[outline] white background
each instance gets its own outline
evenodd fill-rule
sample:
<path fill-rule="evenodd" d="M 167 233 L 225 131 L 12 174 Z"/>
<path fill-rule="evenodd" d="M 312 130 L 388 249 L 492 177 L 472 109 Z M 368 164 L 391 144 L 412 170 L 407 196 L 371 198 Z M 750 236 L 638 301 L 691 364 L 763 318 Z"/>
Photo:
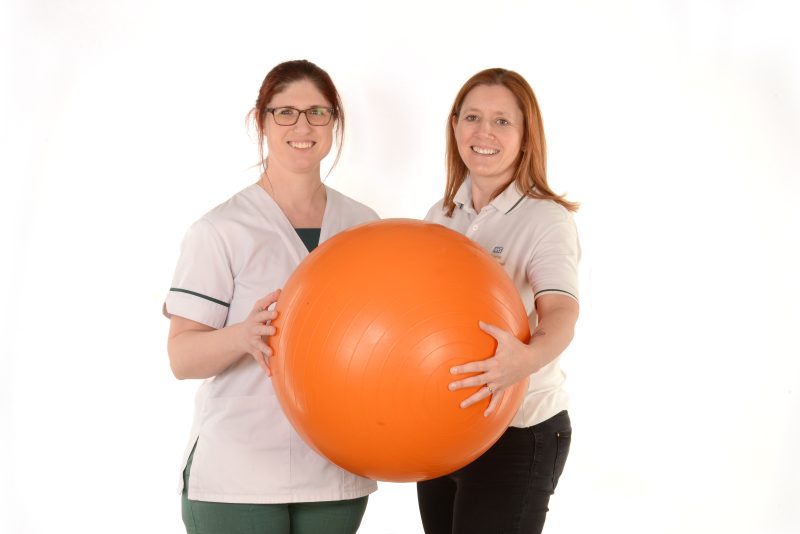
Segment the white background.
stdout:
<path fill-rule="evenodd" d="M 444 190 L 444 129 L 450 104 L 462 82 L 479 69 L 501 65 L 521 72 L 536 90 L 546 123 L 551 186 L 584 204 L 577 218 L 583 244 L 582 313 L 575 341 L 563 358 L 573 402 L 574 442 L 545 530 L 550 533 L 795 533 L 800 531 L 800 258 L 800 184 L 800 42 L 796 36 L 797 10 L 791 1 L 546 1 L 255 2 L 5 0 L 0 13 L 2 117 L 0 311 L 0 532 L 11 533 L 182 533 L 176 485 L 179 459 L 188 433 L 196 381 L 178 382 L 169 371 L 165 345 L 168 322 L 160 313 L 184 231 L 201 214 L 255 180 L 256 147 L 243 122 L 267 70 L 280 61 L 307 57 L 329 71 L 343 94 L 349 122 L 343 158 L 326 183 L 373 206 L 384 217 L 421 217 Z M 370 501 L 361 533 L 421 533 L 413 485 L 383 484 Z"/>

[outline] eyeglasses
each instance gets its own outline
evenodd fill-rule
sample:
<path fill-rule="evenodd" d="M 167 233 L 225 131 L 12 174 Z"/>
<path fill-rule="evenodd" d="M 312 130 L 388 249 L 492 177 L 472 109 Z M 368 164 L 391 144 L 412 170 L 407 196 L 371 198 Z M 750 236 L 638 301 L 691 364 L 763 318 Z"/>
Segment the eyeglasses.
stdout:
<path fill-rule="evenodd" d="M 277 108 L 266 108 L 266 111 L 272 113 L 276 124 L 284 126 L 291 126 L 296 124 L 301 114 L 305 114 L 307 122 L 313 126 L 325 126 L 330 123 L 335 113 L 334 108 L 318 107 L 314 107 L 303 110 L 300 110 L 293 107 L 279 107 Z"/>

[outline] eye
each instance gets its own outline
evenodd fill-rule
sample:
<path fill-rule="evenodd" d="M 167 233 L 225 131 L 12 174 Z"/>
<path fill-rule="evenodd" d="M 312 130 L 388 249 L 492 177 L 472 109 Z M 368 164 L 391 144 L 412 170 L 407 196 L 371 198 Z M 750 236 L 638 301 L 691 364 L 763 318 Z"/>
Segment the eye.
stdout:
<path fill-rule="evenodd" d="M 478 116 L 474 114 L 469 114 L 467 115 L 462 119 L 468 122 L 475 122 L 478 120 Z"/>
<path fill-rule="evenodd" d="M 289 117 L 293 116 L 297 114 L 297 110 L 293 108 L 289 107 L 281 107 L 283 108 L 278 108 L 275 110 L 275 114 L 276 113 L 283 116 Z"/>
<path fill-rule="evenodd" d="M 509 126 L 510 124 L 510 122 L 506 119 L 502 118 L 498 118 L 496 121 L 497 124 L 501 126 Z"/>
<path fill-rule="evenodd" d="M 311 108 L 308 112 L 316 116 L 321 117 L 326 117 L 329 113 L 329 109 L 327 108 L 321 107 L 317 107 L 315 108 Z"/>

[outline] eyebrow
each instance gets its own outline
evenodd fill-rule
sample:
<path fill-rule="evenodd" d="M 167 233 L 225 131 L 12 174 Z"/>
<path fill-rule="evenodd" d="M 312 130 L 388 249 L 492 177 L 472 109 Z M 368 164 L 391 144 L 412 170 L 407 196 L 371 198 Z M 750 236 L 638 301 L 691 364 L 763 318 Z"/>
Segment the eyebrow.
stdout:
<path fill-rule="evenodd" d="M 302 108 L 298 106 L 286 104 L 287 105 L 280 105 L 268 106 L 274 108 L 292 108 L 300 110 L 301 109 L 305 109 L 322 108 L 331 109 L 335 107 L 331 105 L 320 104 L 316 104 L 312 105 L 307 108 Z"/>
<path fill-rule="evenodd" d="M 465 108 L 461 110 L 461 113 L 468 112 L 483 112 L 484 110 L 472 107 L 470 108 Z M 493 110 L 495 111 L 490 111 L 489 114 L 497 114 L 501 115 L 510 116 L 511 114 L 501 110 Z"/>

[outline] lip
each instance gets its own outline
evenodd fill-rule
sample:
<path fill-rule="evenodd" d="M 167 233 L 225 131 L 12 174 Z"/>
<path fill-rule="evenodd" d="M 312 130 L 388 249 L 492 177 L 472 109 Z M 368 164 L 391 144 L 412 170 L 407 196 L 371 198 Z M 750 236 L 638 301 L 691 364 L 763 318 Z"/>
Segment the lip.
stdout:
<path fill-rule="evenodd" d="M 487 147 L 476 145 L 470 145 L 470 148 L 473 154 L 480 156 L 494 156 L 500 153 L 500 150 L 495 148 Z"/>

